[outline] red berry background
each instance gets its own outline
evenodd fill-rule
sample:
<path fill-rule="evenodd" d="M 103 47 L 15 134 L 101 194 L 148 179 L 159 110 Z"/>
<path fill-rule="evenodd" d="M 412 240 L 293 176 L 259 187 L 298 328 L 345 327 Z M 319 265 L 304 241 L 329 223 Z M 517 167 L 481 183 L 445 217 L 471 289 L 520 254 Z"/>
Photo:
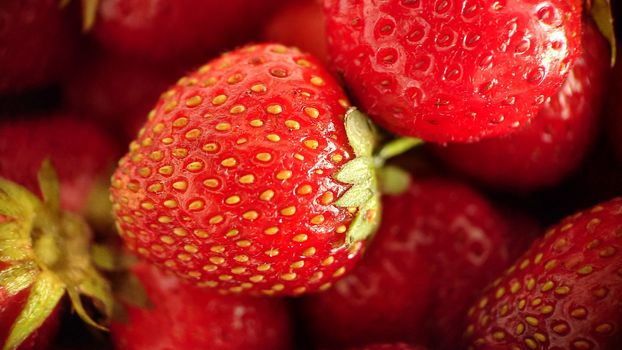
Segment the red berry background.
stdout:
<path fill-rule="evenodd" d="M 608 0 L 252 0 L 2 0 L 0 6 L 0 347 L 21 336 L 17 350 L 160 350 L 183 349 L 230 350 L 462 350 L 472 349 L 613 350 L 622 349 L 622 203 L 622 72 L 611 33 L 622 34 L 622 5 Z M 53 281 L 61 281 L 67 291 L 53 304 L 46 303 L 55 290 Z M 21 195 L 14 183 L 36 196 Z M 48 159 L 56 172 L 45 172 Z M 47 287 L 37 284 L 46 275 Z"/>

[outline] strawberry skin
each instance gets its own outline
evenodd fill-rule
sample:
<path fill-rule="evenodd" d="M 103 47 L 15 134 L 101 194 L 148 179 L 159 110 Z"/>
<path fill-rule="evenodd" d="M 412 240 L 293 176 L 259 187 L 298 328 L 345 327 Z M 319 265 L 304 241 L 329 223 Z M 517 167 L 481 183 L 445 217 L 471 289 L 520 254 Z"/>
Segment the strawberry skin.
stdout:
<path fill-rule="evenodd" d="M 68 66 L 67 62 L 74 52 L 76 35 L 79 31 L 77 24 L 77 12 L 72 8 L 59 9 L 59 0 L 43 0 L 35 1 L 13 0 L 3 0 L 0 4 L 0 93 L 14 93 L 22 90 L 47 84 L 60 77 L 60 72 Z"/>
<path fill-rule="evenodd" d="M 133 267 L 133 271 L 141 281 L 154 306 L 145 310 L 135 306 L 127 306 L 128 317 L 126 322 L 114 322 L 111 327 L 112 337 L 117 348 L 127 350 L 139 350 L 143 349 L 158 350 L 181 349 L 238 350 L 285 350 L 291 348 L 289 318 L 286 303 L 279 299 L 254 298 L 245 296 L 221 296 L 211 290 L 190 285 L 175 276 L 165 274 L 147 263 L 139 263 Z"/>
<path fill-rule="evenodd" d="M 58 114 L 35 116 L 31 119 L 3 121 L 0 125 L 0 176 L 18 183 L 35 193 L 39 193 L 39 186 L 37 182 L 37 173 L 43 161 L 49 158 L 58 172 L 61 185 L 61 206 L 69 211 L 82 212 L 85 208 L 89 195 L 100 178 L 108 176 L 108 172 L 114 164 L 114 159 L 118 156 L 117 147 L 113 139 L 102 130 L 87 122 L 76 120 L 76 117 L 67 113 L 56 113 Z"/>
<path fill-rule="evenodd" d="M 622 199 L 618 198 L 566 218 L 548 230 L 545 236 L 533 244 L 529 250 L 492 285 L 474 305 L 468 314 L 470 324 L 466 331 L 471 349 L 590 349 L 594 350 L 617 349 L 622 343 L 620 327 L 622 320 L 622 257 Z"/>
<path fill-rule="evenodd" d="M 350 186 L 332 178 L 342 165 L 354 157 L 344 129 L 344 115 L 348 103 L 342 90 L 313 57 L 280 45 L 262 44 L 238 49 L 210 62 L 184 78 L 163 95 L 112 178 L 111 195 L 119 229 L 129 249 L 154 263 L 202 285 L 216 288 L 222 292 L 261 294 L 297 294 L 328 288 L 333 281 L 351 269 L 363 247 L 363 241 L 347 244 L 348 227 L 356 214 L 335 203 Z M 374 212 L 366 212 L 369 218 L 373 220 Z"/>
<path fill-rule="evenodd" d="M 546 102 L 536 118 L 522 129 L 506 137 L 486 140 L 474 144 L 464 145 L 450 145 L 446 148 L 438 147 L 435 152 L 451 167 L 484 183 L 495 187 L 517 191 L 527 191 L 555 185 L 578 167 L 592 144 L 595 137 L 603 102 L 605 84 L 605 76 L 609 70 L 608 62 L 610 58 L 609 49 L 605 40 L 591 21 L 585 21 L 583 28 L 583 55 L 577 59 L 566 81 L 559 92 Z"/>
<path fill-rule="evenodd" d="M 387 1 L 323 0 L 327 19 L 328 47 L 336 70 L 342 74 L 361 107 L 383 126 L 396 134 L 414 136 L 436 143 L 476 141 L 481 138 L 508 134 L 531 119 L 546 100 L 560 88 L 580 50 L 581 5 L 579 1 L 556 0 L 552 1 L 533 0 L 517 1 L 478 0 L 465 2 L 441 1 Z"/>
<path fill-rule="evenodd" d="M 507 259 L 507 226 L 487 201 L 468 187 L 449 180 L 432 179 L 415 179 L 407 191 L 399 196 L 384 196 L 383 201 L 383 221 L 373 243 L 358 266 L 328 292 L 304 298 L 302 307 L 313 337 L 327 347 L 339 345 L 348 346 L 390 341 L 407 341 L 414 344 L 424 342 L 439 342 L 438 348 L 454 349 L 461 338 L 461 326 L 465 321 L 463 315 L 485 285 L 491 282 L 509 263 Z"/>

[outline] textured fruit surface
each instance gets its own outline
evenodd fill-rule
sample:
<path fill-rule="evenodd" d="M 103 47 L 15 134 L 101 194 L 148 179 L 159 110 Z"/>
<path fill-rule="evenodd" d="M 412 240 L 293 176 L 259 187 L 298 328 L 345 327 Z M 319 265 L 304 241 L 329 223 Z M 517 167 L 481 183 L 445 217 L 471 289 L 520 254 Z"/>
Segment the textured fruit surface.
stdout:
<path fill-rule="evenodd" d="M 143 309 L 133 306 L 127 306 L 128 315 L 127 322 L 114 322 L 111 328 L 113 340 L 117 348 L 128 350 L 208 349 L 213 350 L 285 350 L 291 348 L 291 338 L 290 322 L 286 305 L 283 300 L 258 298 L 239 296 L 222 296 L 214 291 L 190 285 L 175 276 L 165 274 L 149 264 L 139 263 L 132 269 L 142 282 L 153 304 L 153 308 Z"/>
<path fill-rule="evenodd" d="M 384 212 L 381 227 L 360 264 L 347 276 L 327 292 L 304 299 L 303 309 L 312 334 L 321 344 L 328 347 L 337 345 L 350 346 L 376 342 L 407 341 L 413 344 L 438 340 L 452 350 L 460 339 L 464 313 L 479 294 L 480 290 L 508 265 L 506 240 L 507 226 L 485 199 L 467 187 L 449 180 L 431 179 L 423 180 L 415 179 L 408 191 L 398 196 L 387 196 L 383 198 Z M 429 339 L 438 335 L 441 339 Z"/>
<path fill-rule="evenodd" d="M 346 244 L 347 229 L 355 216 L 352 212 L 334 204 L 350 186 L 332 178 L 342 165 L 355 156 L 346 136 L 344 119 L 347 103 L 345 95 L 330 76 L 313 57 L 279 45 L 265 44 L 238 49 L 219 58 L 181 80 L 161 97 L 137 140 L 130 145 L 130 151 L 123 159 L 112 180 L 113 206 L 121 234 L 129 248 L 145 258 L 182 276 L 222 291 L 273 294 L 296 294 L 329 287 L 331 282 L 349 270 L 358 258 L 364 242 Z"/>
<path fill-rule="evenodd" d="M 132 140 L 146 119 L 146 115 L 158 99 L 160 93 L 173 83 L 181 71 L 168 66 L 164 69 L 158 66 L 128 59 L 122 59 L 103 55 L 97 53 L 85 59 L 86 63 L 73 70 L 64 85 L 64 93 L 66 102 L 69 108 L 79 115 L 100 121 L 116 130 L 122 130 Z"/>
<path fill-rule="evenodd" d="M 156 0 L 102 0 L 99 5 L 95 25 L 93 29 L 95 38 L 108 50 L 125 55 L 150 60 L 163 61 L 204 59 L 207 55 L 216 53 L 224 49 L 231 49 L 241 42 L 250 38 L 261 22 L 267 19 L 280 0 L 255 1 L 231 0 L 224 3 L 217 0 L 178 0 L 173 2 Z"/>
<path fill-rule="evenodd" d="M 61 70 L 67 66 L 67 61 L 73 51 L 74 37 L 73 31 L 78 32 L 77 24 L 72 17 L 73 12 L 71 8 L 60 9 L 58 0 L 5 0 L 0 3 L 0 93 L 15 92 L 49 83 L 54 79 L 60 77 Z"/>
<path fill-rule="evenodd" d="M 563 83 L 580 49 L 580 1 L 507 0 L 429 1 L 395 0 L 388 1 L 324 0 L 327 20 L 328 46 L 336 70 L 342 74 L 361 107 L 383 126 L 397 134 L 415 136 L 434 142 L 475 141 L 483 137 L 508 134 L 524 124 L 533 117 L 548 97 L 554 95 Z"/>
<path fill-rule="evenodd" d="M 471 348 L 480 349 L 616 349 L 622 344 L 620 325 L 622 321 L 622 257 L 622 199 L 618 198 L 571 216 L 549 229 L 544 237 L 533 244 L 530 249 L 493 284 L 469 312 L 469 325 L 466 331 Z"/>
<path fill-rule="evenodd" d="M 50 159 L 58 173 L 61 186 L 61 206 L 68 210 L 79 212 L 83 210 L 95 183 L 103 176 L 108 176 L 107 172 L 114 164 L 114 160 L 118 155 L 118 148 L 114 141 L 102 130 L 89 123 L 75 120 L 75 117 L 65 114 L 39 116 L 35 119 L 8 121 L 0 122 L 0 176 L 16 182 L 34 192 L 39 194 L 39 186 L 37 180 L 37 173 L 44 159 Z"/>
<path fill-rule="evenodd" d="M 328 62 L 328 55 L 327 51 L 324 18 L 321 6 L 316 0 L 296 0 L 289 3 L 275 13 L 263 30 L 263 38 L 269 41 L 278 42 L 287 45 L 295 46 L 304 51 L 312 54 L 323 62 Z"/>
<path fill-rule="evenodd" d="M 595 137 L 604 98 L 605 76 L 609 70 L 608 62 L 610 58 L 607 43 L 591 22 L 585 22 L 583 28 L 583 54 L 576 61 L 566 81 L 558 93 L 545 103 L 535 119 L 522 129 L 506 137 L 486 140 L 474 144 L 464 145 L 452 145 L 437 148 L 437 154 L 453 168 L 486 184 L 502 188 L 516 190 L 531 190 L 541 187 L 554 185 L 577 168 L 589 149 Z"/>

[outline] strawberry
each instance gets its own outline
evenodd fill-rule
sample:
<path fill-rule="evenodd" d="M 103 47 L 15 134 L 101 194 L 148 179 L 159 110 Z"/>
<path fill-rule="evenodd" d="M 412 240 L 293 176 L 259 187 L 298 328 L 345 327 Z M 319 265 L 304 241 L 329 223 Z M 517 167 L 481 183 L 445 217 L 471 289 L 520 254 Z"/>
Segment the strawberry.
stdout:
<path fill-rule="evenodd" d="M 126 56 L 130 56 L 143 60 L 166 61 L 186 61 L 193 62 L 197 59 L 202 60 L 205 56 L 236 45 L 248 39 L 281 0 L 271 0 L 258 2 L 242 0 L 230 0 L 225 3 L 215 0 L 179 0 L 172 2 L 153 0 L 101 0 L 98 7 L 93 32 L 95 39 L 107 50 Z"/>
<path fill-rule="evenodd" d="M 68 106 L 75 114 L 92 118 L 123 131 L 126 137 L 133 138 L 144 122 L 146 114 L 157 100 L 161 92 L 174 82 L 177 74 L 176 69 L 172 73 L 156 65 L 141 63 L 128 59 L 123 59 L 107 56 L 100 53 L 96 53 L 87 58 L 87 63 L 74 70 L 64 85 L 65 100 Z"/>
<path fill-rule="evenodd" d="M 380 341 L 408 341 L 414 344 L 429 340 L 429 335 L 438 336 L 438 341 L 448 349 L 453 349 L 460 338 L 459 325 L 463 323 L 463 314 L 482 288 L 507 265 L 506 225 L 486 200 L 464 185 L 446 180 L 417 180 L 401 195 L 384 197 L 384 215 L 382 224 L 368 253 L 351 274 L 335 284 L 333 290 L 304 299 L 302 307 L 313 336 L 326 346 L 357 345 Z"/>
<path fill-rule="evenodd" d="M 74 8 L 59 8 L 60 1 L 56 0 L 27 1 L 21 0 L 3 0 L 0 4 L 0 65 L 1 69 L 0 80 L 0 93 L 14 93 L 26 89 L 48 84 L 59 77 L 63 70 L 68 67 L 68 62 L 75 50 L 75 34 L 79 33 Z"/>
<path fill-rule="evenodd" d="M 426 350 L 426 348 L 422 346 L 419 346 L 413 347 L 407 344 L 403 343 L 397 343 L 393 344 L 378 344 L 368 345 L 363 347 L 359 347 L 350 349 L 351 350 Z"/>
<path fill-rule="evenodd" d="M 323 62 L 328 62 L 324 18 L 321 6 L 317 0 L 297 0 L 289 3 L 277 11 L 272 17 L 263 30 L 263 38 L 268 41 L 272 41 L 295 46 L 306 52 L 313 54 Z"/>
<path fill-rule="evenodd" d="M 589 149 L 595 137 L 604 96 L 605 76 L 608 71 L 609 51 L 605 40 L 591 21 L 587 21 L 583 27 L 583 54 L 577 60 L 561 90 L 553 97 L 546 102 L 535 119 L 521 130 L 503 138 L 491 139 L 468 145 L 450 145 L 446 148 L 438 147 L 435 152 L 453 168 L 491 186 L 518 191 L 528 191 L 542 187 L 555 185 L 577 168 Z"/>
<path fill-rule="evenodd" d="M 112 296 L 109 284 L 95 268 L 90 259 L 90 229 L 78 215 L 61 210 L 58 178 L 50 163 L 46 161 L 38 174 L 43 200 L 16 183 L 0 178 L 0 340 L 5 350 L 43 348 L 55 330 L 62 298 L 67 294 L 77 314 L 87 323 L 102 330 L 105 319 L 97 323 L 84 307 L 86 300 L 104 316 L 109 317 L 112 311 Z"/>
<path fill-rule="evenodd" d="M 76 212 L 84 212 L 87 208 L 89 197 L 98 188 L 99 184 L 112 166 L 117 155 L 115 142 L 106 133 L 89 123 L 77 121 L 73 116 L 63 113 L 59 113 L 51 115 L 39 116 L 35 119 L 8 121 L 0 123 L 0 176 L 16 182 L 37 193 L 39 188 L 37 180 L 38 168 L 44 159 L 50 159 L 58 171 L 61 184 L 61 206 L 65 209 Z"/>
<path fill-rule="evenodd" d="M 475 141 L 481 138 L 508 134 L 529 121 L 546 100 L 560 88 L 580 51 L 581 2 L 577 0 L 538 0 L 516 1 L 475 0 L 465 2 L 401 0 L 379 1 L 323 0 L 327 19 L 328 47 L 336 70 L 342 74 L 363 109 L 383 126 L 395 133 L 419 137 L 427 141 L 442 143 Z"/>
<path fill-rule="evenodd" d="M 222 296 L 209 289 L 198 288 L 175 276 L 161 272 L 150 264 L 140 263 L 133 266 L 133 271 L 141 281 L 154 305 L 149 309 L 127 306 L 127 322 L 114 322 L 111 328 L 113 340 L 117 348 L 129 350 L 147 349 L 160 350 L 170 349 L 253 350 L 283 350 L 291 348 L 289 320 L 286 304 L 283 300 L 256 298 L 245 296 Z"/>
<path fill-rule="evenodd" d="M 525 254 L 485 291 L 468 313 L 469 323 L 466 332 L 471 349 L 618 349 L 622 343 L 622 334 L 619 326 L 622 321 L 622 257 L 622 199 L 618 198 L 570 216 L 549 229 L 543 238 L 535 242 Z"/>
<path fill-rule="evenodd" d="M 373 135 L 365 118 L 355 110 L 346 111 L 348 103 L 342 90 L 314 57 L 280 45 L 262 44 L 238 49 L 210 62 L 184 78 L 164 93 L 112 178 L 111 196 L 119 230 L 128 248 L 149 261 L 204 286 L 214 287 L 224 293 L 277 294 L 299 294 L 328 288 L 335 280 L 349 271 L 360 256 L 366 237 L 373 232 L 379 219 L 379 203 L 371 153 Z"/>

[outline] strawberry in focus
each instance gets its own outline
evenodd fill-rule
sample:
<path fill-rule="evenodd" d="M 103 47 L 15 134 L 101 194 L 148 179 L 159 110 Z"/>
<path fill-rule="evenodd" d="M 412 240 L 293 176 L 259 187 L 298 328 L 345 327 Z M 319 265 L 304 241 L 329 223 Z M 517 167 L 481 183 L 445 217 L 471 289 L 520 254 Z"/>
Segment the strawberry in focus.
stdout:
<path fill-rule="evenodd" d="M 57 170 L 61 186 L 61 205 L 64 209 L 80 213 L 85 211 L 89 203 L 89 197 L 106 178 L 118 155 L 118 148 L 114 140 L 102 130 L 87 122 L 76 120 L 77 117 L 63 113 L 34 117 L 30 119 L 2 121 L 0 127 L 0 176 L 18 183 L 36 194 L 39 190 L 37 173 L 43 160 L 50 159 Z"/>
<path fill-rule="evenodd" d="M 532 122 L 520 130 L 506 137 L 486 140 L 477 143 L 465 145 L 450 145 L 446 147 L 436 147 L 435 152 L 451 167 L 490 186 L 517 191 L 529 191 L 558 184 L 563 179 L 577 168 L 590 148 L 595 138 L 604 98 L 605 82 L 610 56 L 606 41 L 592 22 L 588 19 L 583 26 L 583 53 L 576 61 L 566 81 L 557 94 L 547 101 Z"/>
<path fill-rule="evenodd" d="M 461 336 L 460 324 L 465 322 L 463 315 L 482 289 L 509 263 L 507 255 L 507 226 L 487 201 L 468 187 L 448 180 L 432 179 L 415 179 L 406 192 L 396 196 L 384 196 L 383 201 L 383 222 L 366 255 L 355 269 L 329 291 L 306 298 L 302 306 L 312 337 L 327 347 L 360 345 L 373 342 L 404 341 L 411 343 L 437 343 L 436 348 L 454 349 Z"/>
<path fill-rule="evenodd" d="M 74 53 L 76 44 L 76 35 L 79 31 L 77 12 L 71 7 L 60 8 L 58 0 L 43 0 L 35 1 L 13 0 L 3 0 L 0 4 L 0 93 L 15 93 L 23 90 L 48 84 L 61 77 L 61 73 L 68 67 L 68 62 Z"/>
<path fill-rule="evenodd" d="M 570 216 L 548 230 L 543 238 L 533 243 L 529 250 L 497 280 L 487 290 L 468 312 L 469 325 L 465 331 L 472 349 L 528 348 L 537 349 L 615 349 L 622 343 L 620 325 L 622 321 L 622 254 L 622 199 L 618 198 Z"/>
<path fill-rule="evenodd" d="M 377 122 L 396 134 L 414 136 L 436 143 L 477 141 L 482 138 L 509 134 L 528 122 L 548 98 L 554 95 L 561 86 L 580 51 L 581 15 L 581 2 L 564 0 L 544 1 L 540 0 L 514 1 L 478 0 L 461 3 L 449 1 L 422 1 L 398 0 L 384 1 L 324 0 L 324 7 L 327 20 L 328 48 L 336 70 L 341 73 L 361 107 Z"/>
<path fill-rule="evenodd" d="M 168 275 L 146 263 L 138 263 L 132 269 L 141 281 L 154 305 L 146 310 L 133 306 L 127 306 L 128 320 L 114 322 L 111 328 L 113 341 L 119 349 L 134 350 L 202 349 L 219 350 L 286 350 L 291 348 L 291 332 L 287 307 L 284 300 L 257 298 L 242 296 L 222 296 L 212 290 L 196 287 L 173 275 Z"/>
<path fill-rule="evenodd" d="M 201 285 L 212 287 L 222 292 L 275 295 L 280 294 L 298 294 L 325 289 L 351 269 L 363 249 L 365 240 L 374 230 L 379 219 L 379 201 L 371 156 L 373 136 L 366 119 L 356 111 L 347 111 L 348 103 L 342 90 L 314 57 L 274 43 L 240 48 L 206 64 L 165 92 L 113 176 L 111 189 L 113 208 L 120 232 L 128 248 L 153 263 Z"/>

